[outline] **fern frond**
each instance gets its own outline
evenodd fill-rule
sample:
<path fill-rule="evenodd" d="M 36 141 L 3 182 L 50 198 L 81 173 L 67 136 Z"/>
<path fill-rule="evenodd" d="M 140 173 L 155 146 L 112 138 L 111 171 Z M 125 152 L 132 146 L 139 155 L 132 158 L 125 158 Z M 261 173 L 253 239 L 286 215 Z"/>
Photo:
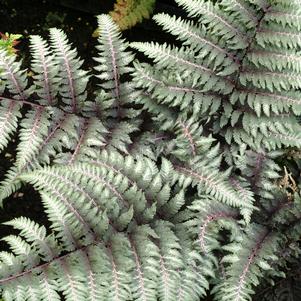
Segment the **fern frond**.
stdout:
<path fill-rule="evenodd" d="M 14 99 L 19 100 L 26 100 L 30 94 L 30 90 L 27 89 L 28 81 L 26 75 L 26 71 L 21 69 L 21 62 L 17 62 L 15 56 L 10 56 L 5 50 L 0 50 L 0 71 L 1 69 L 0 77 L 3 82 L 0 84 L 4 84 L 6 89 L 12 94 Z"/>
<path fill-rule="evenodd" d="M 27 113 L 26 117 L 22 120 L 21 125 L 22 128 L 20 132 L 20 142 L 17 149 L 17 153 L 16 166 L 20 168 L 24 167 L 38 152 L 39 148 L 47 134 L 49 125 L 49 113 L 47 108 L 38 108 L 35 110 L 33 110 Z"/>
<path fill-rule="evenodd" d="M 4 100 L 0 98 L 1 99 L 0 114 L 0 151 L 2 151 L 7 145 L 10 139 L 10 136 L 16 131 L 18 120 L 21 116 L 20 110 L 21 106 L 19 103 L 13 100 Z"/>
<path fill-rule="evenodd" d="M 117 3 L 114 4 L 114 10 L 110 12 L 110 15 L 115 22 L 117 23 L 121 30 L 129 29 L 137 24 L 135 23 L 141 22 L 144 17 L 148 19 L 153 10 L 154 5 L 155 1 L 153 0 L 133 0 L 129 1 L 121 0 L 117 0 Z"/>
<path fill-rule="evenodd" d="M 204 57 L 209 54 L 211 60 L 213 60 L 215 68 L 222 66 L 226 67 L 230 70 L 226 74 L 230 74 L 238 69 L 238 64 L 234 54 L 228 51 L 219 45 L 217 41 L 211 41 L 209 36 L 206 33 L 204 29 L 191 21 L 187 20 L 187 21 L 180 18 L 172 17 L 164 13 L 154 15 L 153 19 L 167 31 L 176 36 L 179 40 L 183 41 L 183 45 L 189 45 L 194 52 L 199 52 Z"/>
<path fill-rule="evenodd" d="M 44 259 L 49 260 L 53 259 L 58 255 L 56 250 L 57 244 L 55 240 L 51 237 L 46 238 L 46 229 L 44 226 L 40 227 L 36 224 L 27 218 L 21 217 L 13 220 L 4 224 L 11 226 L 20 231 L 20 235 L 24 237 L 28 243 L 33 243 L 31 247 L 35 247 L 37 249 L 37 253 L 41 254 Z"/>
<path fill-rule="evenodd" d="M 251 188 L 255 195 L 259 195 L 264 200 L 263 204 L 267 205 L 267 200 L 271 200 L 275 199 L 275 195 L 272 193 L 276 193 L 280 190 L 277 186 L 275 181 L 280 178 L 280 167 L 274 161 L 281 153 L 277 152 L 273 152 L 267 153 L 262 150 L 258 152 L 248 151 L 244 154 L 236 157 L 236 161 L 235 163 L 241 172 L 244 177 L 248 180 L 251 185 Z"/>
<path fill-rule="evenodd" d="M 265 271 L 270 269 L 269 261 L 274 261 L 278 259 L 274 254 L 277 248 L 277 238 L 266 229 L 262 228 L 257 225 L 252 225 L 250 229 L 247 232 L 240 244 L 239 248 L 233 248 L 234 256 L 233 258 L 227 257 L 227 262 L 230 262 L 230 266 L 226 273 L 227 273 L 227 280 L 215 288 L 217 291 L 216 298 L 223 301 L 228 300 L 242 301 L 249 300 L 254 291 L 251 287 L 258 284 L 259 277 L 262 277 Z"/>
<path fill-rule="evenodd" d="M 268 90 L 272 92 L 278 91 L 279 92 L 283 90 L 287 91 L 300 88 L 299 84 L 300 80 L 300 76 L 296 74 L 290 73 L 266 72 L 250 72 L 246 71 L 246 72 L 241 73 L 240 82 L 246 87 L 248 82 L 252 83 L 254 87 Z"/>
<path fill-rule="evenodd" d="M 59 76 L 62 80 L 60 81 L 59 90 L 63 102 L 67 105 L 66 110 L 75 113 L 80 112 L 82 108 L 86 99 L 86 88 L 89 78 L 86 71 L 80 68 L 84 62 L 78 57 L 77 52 L 73 47 L 73 50 L 68 42 L 66 34 L 62 31 L 53 27 L 50 31 L 50 36 L 53 50 L 55 55 L 55 59 L 60 67 L 59 72 Z"/>
<path fill-rule="evenodd" d="M 236 210 L 218 202 L 208 197 L 197 200 L 195 200 L 189 208 L 192 214 L 189 219 L 186 223 L 189 232 L 196 236 L 195 241 L 195 248 L 202 253 L 206 254 L 211 252 L 215 249 L 219 249 L 219 244 L 216 235 L 220 229 L 218 228 L 226 228 L 230 226 L 225 223 L 223 225 L 223 221 L 230 220 L 234 220 L 234 224 L 239 215 Z M 214 223 L 218 223 L 220 227 L 214 227 Z M 234 228 L 231 222 L 232 229 Z"/>
<path fill-rule="evenodd" d="M 219 74 L 214 70 L 202 64 L 202 56 L 198 57 L 193 54 L 195 53 L 188 50 L 190 49 L 185 50 L 185 49 L 182 50 L 175 47 L 171 47 L 165 44 L 161 45 L 156 43 L 137 43 L 131 43 L 132 47 L 142 52 L 149 57 L 152 58 L 159 68 L 172 68 L 176 65 L 178 66 L 177 71 L 182 73 L 182 70 L 188 72 L 199 72 L 207 74 L 209 78 L 211 75 L 211 80 L 215 80 L 218 81 L 218 78 L 214 78 Z M 196 73 L 196 77 L 193 78 L 193 83 L 203 80 L 200 75 L 200 73 Z M 185 73 L 184 71 L 184 77 Z"/>
<path fill-rule="evenodd" d="M 139 66 L 137 63 L 135 74 L 134 72 L 136 87 L 145 89 L 152 97 L 156 101 L 160 104 L 166 104 L 171 107 L 179 107 L 181 111 L 190 111 L 196 114 L 199 112 L 204 113 L 208 111 L 213 114 L 218 110 L 221 104 L 221 98 L 218 94 L 213 92 L 209 93 L 204 93 L 203 87 L 191 87 L 192 83 L 191 81 L 184 82 L 186 81 L 179 82 L 174 78 L 161 78 L 158 71 L 154 71 L 145 65 Z M 225 87 L 225 86 L 215 85 L 216 92 Z M 139 97 L 146 107 L 151 105 L 144 101 L 143 102 L 143 97 Z"/>
<path fill-rule="evenodd" d="M 249 1 L 243 0 L 223 0 L 221 1 L 221 5 L 225 10 L 226 11 L 231 12 L 231 15 L 235 17 L 235 19 L 248 28 L 252 28 L 256 27 L 258 20 L 257 12 L 255 8 L 250 5 Z"/>
<path fill-rule="evenodd" d="M 101 36 L 98 38 L 99 44 L 97 48 L 99 52 L 99 56 L 95 59 L 99 64 L 95 69 L 100 73 L 97 77 L 103 81 L 100 85 L 103 89 L 109 92 L 115 103 L 114 106 L 117 107 L 117 114 L 120 114 L 119 110 L 122 103 L 126 103 L 126 95 L 128 91 L 127 83 L 121 83 L 120 77 L 132 70 L 127 66 L 133 59 L 133 54 L 127 51 L 126 52 L 127 43 L 122 40 L 118 27 L 109 16 L 103 15 L 98 18 L 99 27 L 101 30 Z"/>
<path fill-rule="evenodd" d="M 21 128 L 19 136 L 20 142 L 17 148 L 17 160 L 1 186 L 1 201 L 20 186 L 19 174 L 27 170 L 54 162 L 61 164 L 71 163 L 82 160 L 86 157 L 96 157 L 99 147 L 116 148 L 126 153 L 128 145 L 132 143 L 130 135 L 137 129 L 136 125 L 127 121 L 116 122 L 112 121 L 116 115 L 116 104 L 110 103 L 103 115 L 103 123 L 99 119 L 98 110 L 89 111 L 97 102 L 85 102 L 86 88 L 89 77 L 86 72 L 81 69 L 82 61 L 78 58 L 77 53 L 68 42 L 66 34 L 57 29 L 50 29 L 52 50 L 40 36 L 31 37 L 31 47 L 33 54 L 32 69 L 34 73 L 34 85 L 27 89 L 27 81 L 25 71 L 20 71 L 21 62 L 16 62 L 16 57 L 10 58 L 2 51 L 3 65 L 0 70 L 3 81 L 3 93 L 12 93 L 11 98 L 1 97 L 1 111 L 0 128 L 3 135 L 0 139 L 1 150 L 9 143 L 10 137 L 16 129 L 18 120 L 21 116 L 19 110 L 24 104 L 29 107 L 25 116 L 21 122 Z M 115 51 L 118 57 L 113 68 L 118 74 L 116 78 L 127 73 L 131 70 L 128 66 L 133 59 L 133 55 L 125 50 L 127 45 L 120 37 L 117 27 L 108 16 L 101 16 L 99 20 L 99 26 L 106 27 L 107 33 L 114 41 L 110 45 L 110 39 L 99 39 L 104 51 L 98 59 L 105 59 L 101 68 L 107 65 L 106 61 L 110 62 Z M 102 69 L 102 75 L 106 77 L 106 82 L 101 84 L 102 90 L 97 93 L 96 98 L 102 100 L 101 95 L 105 94 L 116 101 L 114 94 L 114 76 L 106 76 L 106 71 Z M 128 83 L 119 83 L 120 89 L 119 101 L 125 105 L 131 100 L 134 92 Z M 120 118 L 133 118 L 140 112 L 125 107 Z M 33 101 L 27 99 L 34 87 Z M 110 48 L 114 44 L 117 50 Z M 67 105 L 57 108 L 63 103 Z M 85 116 L 78 116 L 81 112 Z M 38 104 L 34 103 L 36 97 Z M 108 49 L 114 50 L 107 53 Z"/>
<path fill-rule="evenodd" d="M 3 238 L 3 242 L 4 240 L 9 246 L 13 253 L 17 255 L 30 255 L 28 254 L 32 252 L 31 246 L 20 237 L 18 236 L 13 235 L 9 235 L 9 236 Z"/>
<path fill-rule="evenodd" d="M 228 205 L 235 207 L 241 208 L 241 212 L 244 216 L 247 222 L 250 221 L 250 217 L 252 212 L 254 199 L 250 198 L 241 199 L 239 195 L 227 181 L 221 175 L 217 175 L 216 171 L 212 168 L 210 166 L 206 166 L 206 162 L 200 162 L 194 161 L 192 165 L 194 167 L 179 166 L 177 165 L 173 167 L 178 175 L 178 180 L 180 185 L 184 187 L 191 184 L 197 186 L 199 195 L 201 195 L 205 193 L 212 196 L 217 200 Z"/>
<path fill-rule="evenodd" d="M 178 0 L 177 3 L 185 9 L 190 17 L 199 17 L 198 19 L 201 24 L 208 25 L 209 23 L 209 29 L 217 36 L 223 36 L 223 38 L 228 39 L 229 45 L 232 49 L 238 49 L 245 48 L 247 44 L 247 38 L 241 30 L 239 24 L 235 21 L 233 17 L 224 13 L 218 6 L 213 4 L 211 1 L 209 2 L 201 0 Z"/>
<path fill-rule="evenodd" d="M 262 112 L 269 117 L 272 113 L 279 114 L 289 112 L 291 108 L 297 116 L 300 111 L 300 107 L 299 94 L 290 92 L 278 94 L 274 93 L 267 92 L 257 89 L 255 90 L 241 90 L 236 92 L 232 94 L 231 99 L 231 103 L 234 104 L 239 101 L 242 105 L 246 103 L 256 112 L 257 116 L 261 116 Z"/>
<path fill-rule="evenodd" d="M 175 128 L 175 133 L 177 137 L 172 141 L 175 145 L 171 153 L 184 162 L 193 157 L 204 154 L 208 150 L 212 144 L 214 140 L 212 137 L 206 137 L 202 136 L 202 131 L 203 131 L 202 127 L 199 123 L 195 122 L 193 118 L 188 119 L 190 120 L 180 120 L 176 123 Z"/>
<path fill-rule="evenodd" d="M 274 149 L 284 146 L 299 146 L 299 126 L 289 130 L 288 135 L 283 135 L 287 131 L 285 122 L 280 115 L 288 112 L 290 121 L 296 123 L 294 115 L 299 115 L 299 71 L 298 34 L 292 22 L 288 23 L 290 14 L 295 14 L 296 4 L 290 6 L 283 3 L 262 3 L 258 1 L 222 1 L 214 4 L 210 1 L 180 0 L 179 3 L 193 20 L 185 20 L 164 14 L 160 14 L 154 17 L 158 24 L 181 41 L 183 46 L 178 48 L 154 43 L 134 43 L 133 46 L 140 50 L 155 61 L 155 68 L 150 68 L 146 65 L 135 65 L 134 81 L 137 87 L 151 94 L 153 99 L 170 107 L 181 106 L 181 111 L 176 118 L 181 119 L 182 110 L 188 116 L 195 113 L 195 120 L 201 120 L 213 104 L 212 114 L 218 112 L 219 103 L 223 102 L 223 110 L 214 121 L 209 119 L 209 124 L 213 123 L 214 131 L 218 133 L 222 132 L 228 143 L 234 141 L 239 144 L 244 143 L 256 149 L 263 147 Z M 205 102 L 191 111 L 186 102 L 197 97 L 196 89 L 204 92 Z M 155 114 L 154 106 L 145 105 L 151 114 Z M 151 69 L 160 69 L 160 73 L 154 73 Z M 205 94 L 214 92 L 214 98 Z M 144 104 L 147 99 L 141 98 L 140 102 Z M 165 117 L 159 120 L 165 125 Z M 254 120 L 253 111 L 259 118 Z M 257 121 L 263 122 L 256 128 Z M 208 72 L 213 72 L 213 76 L 208 76 Z M 262 115 L 269 117 L 264 121 Z M 174 72 L 176 63 L 178 72 Z M 276 121 L 277 127 L 271 124 Z"/>
<path fill-rule="evenodd" d="M 33 57 L 31 67 L 35 74 L 34 77 L 34 83 L 36 87 L 36 92 L 40 98 L 40 104 L 52 106 L 57 103 L 57 95 L 59 84 L 59 79 L 57 75 L 59 71 L 59 66 L 46 41 L 39 36 L 31 36 L 30 40 L 31 44 L 31 52 Z"/>
<path fill-rule="evenodd" d="M 74 138 L 74 143 L 70 138 L 70 143 L 69 147 L 70 147 L 72 151 L 69 155 L 68 153 L 65 160 L 69 165 L 76 161 L 80 161 L 81 158 L 86 156 L 91 157 L 95 157 L 96 149 L 105 145 L 105 142 L 103 137 L 107 131 L 103 126 L 101 122 L 95 118 L 92 117 L 88 119 L 83 118 L 79 119 L 79 124 L 76 130 L 76 134 Z M 64 158 L 63 160 L 62 155 L 59 160 L 63 162 Z"/>
<path fill-rule="evenodd" d="M 121 216 L 128 211 L 120 210 L 117 216 L 112 209 L 112 196 L 125 200 L 121 193 L 126 197 L 127 193 L 126 188 L 119 192 L 120 184 L 128 182 L 120 176 L 130 174 L 132 181 L 136 179 L 138 185 L 153 194 L 159 197 L 162 189 L 157 167 L 147 159 L 137 161 L 130 157 L 119 160 L 119 153 L 111 154 L 103 152 L 103 162 L 99 161 L 98 166 L 85 164 L 70 165 L 67 169 L 61 166 L 32 171 L 22 174 L 20 178 L 33 184 L 41 193 L 46 212 L 51 223 L 52 235 L 48 237 L 44 228 L 25 218 L 16 219 L 6 224 L 21 230 L 21 234 L 32 248 L 37 248 L 39 255 L 31 266 L 24 266 L 13 275 L 3 275 L 0 284 L 5 290 L 5 294 L 9 294 L 11 286 L 17 280 L 24 290 L 29 289 L 27 279 L 32 276 L 37 278 L 33 285 L 40 289 L 50 289 L 49 294 L 57 298 L 57 292 L 61 292 L 67 300 L 89 298 L 94 299 L 102 293 L 104 299 L 117 297 L 121 300 L 128 300 L 132 293 L 136 300 L 156 300 L 157 296 L 161 296 L 162 300 L 172 300 L 179 282 L 178 269 L 184 269 L 180 257 L 180 245 L 168 222 L 157 222 L 153 230 L 148 226 L 136 226 L 131 219 L 146 223 L 149 219 L 142 220 L 135 212 L 141 211 L 138 207 L 134 206 L 134 214 L 125 226 L 129 228 L 128 237 L 115 231 L 120 228 Z M 107 174 L 111 181 L 105 183 L 101 176 Z M 109 194 L 98 185 L 102 183 L 107 187 Z M 104 277 L 109 280 L 98 286 L 99 281 Z M 84 287 L 88 285 L 92 288 L 88 293 Z M 121 202 L 124 208 L 128 207 L 127 202 Z M 34 290 L 29 300 L 34 300 Z M 118 165 L 123 166 L 123 170 L 117 169 Z M 106 247 L 100 240 L 106 240 Z M 33 259 L 30 253 L 28 259 Z M 115 180 L 112 172 L 116 173 Z M 148 176 L 153 175 L 153 180 Z M 155 259 L 160 258 L 160 263 Z M 165 203 L 170 205 L 172 201 Z M 164 278 L 166 282 L 159 280 Z M 108 236 L 107 231 L 112 234 Z"/>

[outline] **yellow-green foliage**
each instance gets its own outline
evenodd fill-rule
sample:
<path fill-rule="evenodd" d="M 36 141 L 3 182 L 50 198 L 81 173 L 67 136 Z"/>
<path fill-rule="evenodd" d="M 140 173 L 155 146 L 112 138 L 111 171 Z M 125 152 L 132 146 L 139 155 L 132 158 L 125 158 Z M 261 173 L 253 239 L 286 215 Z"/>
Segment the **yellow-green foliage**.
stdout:
<path fill-rule="evenodd" d="M 23 36 L 20 34 L 12 34 L 6 33 L 4 34 L 0 32 L 0 49 L 5 49 L 11 54 L 13 54 L 17 52 L 18 51 L 14 48 L 19 42 L 18 40 Z"/>
<path fill-rule="evenodd" d="M 148 19 L 153 11 L 154 6 L 155 4 L 155 0 L 117 0 L 114 6 L 114 10 L 109 13 L 112 18 L 118 25 L 121 30 L 125 30 L 130 28 L 134 26 L 145 18 Z M 100 33 L 97 28 L 93 33 L 93 37 L 98 37 Z"/>
<path fill-rule="evenodd" d="M 155 2 L 155 0 L 117 0 L 117 2 L 114 6 L 114 10 L 110 14 L 115 22 L 117 23 L 122 30 L 124 30 L 132 27 L 145 18 L 149 18 L 151 13 L 152 13 Z"/>

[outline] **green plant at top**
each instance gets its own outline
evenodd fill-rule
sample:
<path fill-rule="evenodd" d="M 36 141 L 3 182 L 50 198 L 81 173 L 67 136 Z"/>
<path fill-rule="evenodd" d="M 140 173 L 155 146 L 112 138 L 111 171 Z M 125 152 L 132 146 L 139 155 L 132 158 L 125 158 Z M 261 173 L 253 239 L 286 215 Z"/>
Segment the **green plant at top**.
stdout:
<path fill-rule="evenodd" d="M 0 286 L 4 300 L 86 300 L 197 301 L 209 295 L 219 301 L 250 301 L 256 286 L 265 287 L 289 273 L 288 266 L 300 260 L 300 190 L 288 170 L 282 177 L 282 168 L 276 163 L 288 147 L 300 147 L 300 127 L 297 118 L 300 114 L 300 89 L 299 79 L 301 8 L 299 1 L 271 0 L 222 0 L 217 2 L 198 0 L 176 0 L 188 13 L 187 19 L 160 14 L 153 18 L 177 39 L 177 46 L 132 42 L 131 47 L 140 51 L 155 61 L 151 64 L 135 61 L 111 16 L 98 16 L 100 34 L 95 71 L 89 73 L 82 68 L 83 62 L 60 29 L 50 29 L 50 44 L 38 36 L 31 36 L 31 45 L 33 80 L 29 81 L 20 61 L 5 51 L 0 52 L 1 103 L 0 112 L 0 151 L 4 150 L 17 132 L 16 158 L 0 186 L 0 203 L 26 183 L 31 185 L 39 192 L 50 226 L 40 225 L 23 215 L 5 223 L 20 232 L 3 238 L 12 251 L 0 251 Z M 266 291 L 264 296 L 271 296 L 271 291 Z M 283 289 L 275 298 L 286 293 Z"/>
<path fill-rule="evenodd" d="M 155 0 L 118 0 L 114 5 L 114 10 L 110 12 L 110 14 L 114 21 L 117 23 L 121 30 L 125 30 L 134 26 L 145 18 L 149 18 L 151 13 L 152 13 L 155 2 Z"/>
<path fill-rule="evenodd" d="M 143 21 L 143 19 L 149 19 L 149 18 L 153 11 L 155 3 L 155 0 L 118 0 L 114 5 L 114 9 L 108 13 L 117 24 L 121 30 L 125 30 L 130 28 Z M 102 33 L 97 28 L 91 36 L 97 37 Z"/>
<path fill-rule="evenodd" d="M 22 36 L 21 34 L 12 34 L 6 33 L 4 34 L 0 32 L 0 49 L 4 49 L 8 51 L 8 53 L 13 54 L 14 54 L 18 51 L 14 47 L 19 44 L 19 39 L 23 37 Z"/>

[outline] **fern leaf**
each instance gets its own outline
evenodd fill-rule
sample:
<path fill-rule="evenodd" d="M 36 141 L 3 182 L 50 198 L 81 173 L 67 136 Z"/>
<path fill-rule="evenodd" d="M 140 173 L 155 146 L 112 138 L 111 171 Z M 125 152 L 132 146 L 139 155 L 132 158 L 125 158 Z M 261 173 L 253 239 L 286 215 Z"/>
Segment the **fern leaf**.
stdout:
<path fill-rule="evenodd" d="M 26 100 L 30 94 L 30 90 L 27 90 L 27 84 L 26 71 L 21 69 L 21 63 L 16 61 L 16 57 L 8 55 L 7 51 L 1 50 L 0 53 L 0 77 L 3 81 L 7 90 L 12 94 L 14 99 L 21 100 Z"/>
<path fill-rule="evenodd" d="M 158 67 L 163 69 L 173 67 L 175 63 L 180 68 L 177 68 L 179 72 L 187 69 L 191 71 L 195 71 L 205 73 L 214 78 L 214 71 L 207 67 L 197 62 L 203 59 L 193 56 L 189 49 L 187 51 L 183 50 L 183 51 L 176 48 L 173 48 L 165 44 L 161 45 L 156 43 L 141 43 L 135 42 L 137 43 L 131 43 L 132 47 L 142 52 L 151 58 L 157 63 Z M 194 78 L 193 81 L 197 81 L 201 79 L 201 77 L 197 78 Z"/>
<path fill-rule="evenodd" d="M 244 25 L 249 28 L 253 28 L 256 27 L 258 20 L 257 13 L 255 9 L 250 5 L 249 1 L 243 0 L 222 0 L 221 2 L 221 6 L 226 8 L 225 9 L 225 10 L 231 12 L 234 17 Z"/>
<path fill-rule="evenodd" d="M 10 248 L 14 254 L 19 255 L 30 255 L 28 254 L 32 252 L 31 246 L 23 240 L 22 239 L 21 237 L 13 235 L 9 235 L 9 236 L 3 238 L 3 242 L 4 240 L 10 247 Z"/>
<path fill-rule="evenodd" d="M 262 277 L 264 270 L 271 268 L 267 262 L 269 260 L 277 260 L 274 254 L 277 245 L 276 238 L 265 229 L 262 229 L 254 224 L 241 244 L 248 244 L 249 248 L 241 248 L 238 252 L 237 260 L 231 263 L 228 272 L 228 280 L 221 284 L 221 289 L 216 296 L 222 300 L 230 300 L 241 301 L 250 300 L 250 295 L 254 292 L 250 285 L 257 285 L 259 277 Z"/>
<path fill-rule="evenodd" d="M 210 40 L 210 37 L 207 37 L 206 32 L 200 27 L 190 21 L 183 20 L 180 18 L 172 17 L 164 13 L 156 14 L 153 18 L 159 25 L 163 26 L 163 29 L 169 32 L 174 35 L 180 40 L 184 42 L 183 45 L 188 45 L 196 52 L 201 52 L 203 57 L 207 54 L 210 54 L 210 58 L 214 61 L 215 68 L 222 66 L 226 67 L 230 70 L 226 73 L 230 74 L 236 70 L 237 70 L 238 66 L 237 62 L 233 54 L 222 47 L 216 42 Z"/>
<path fill-rule="evenodd" d="M 19 113 L 21 107 L 20 104 L 13 100 L 5 100 L 1 99 L 0 116 L 0 151 L 2 151 L 7 145 L 10 139 L 10 136 L 16 131 L 18 119 L 21 117 L 20 111 Z"/>
<path fill-rule="evenodd" d="M 24 237 L 29 243 L 35 242 L 32 246 L 36 246 L 38 248 L 38 252 L 42 254 L 45 259 L 50 260 L 54 258 L 58 255 L 56 251 L 55 247 L 57 247 L 55 241 L 50 238 L 48 242 L 46 240 L 46 229 L 44 226 L 40 227 L 36 224 L 28 219 L 20 217 L 5 223 L 7 225 L 13 226 L 16 229 L 21 230 L 20 235 Z"/>
<path fill-rule="evenodd" d="M 200 0 L 178 0 L 177 3 L 181 6 L 188 12 L 189 16 L 196 17 L 203 16 L 198 20 L 203 24 L 210 24 L 210 28 L 214 31 L 214 34 L 218 36 L 222 36 L 228 40 L 230 45 L 234 49 L 238 49 L 245 48 L 247 44 L 247 39 L 241 31 L 239 26 L 232 17 L 222 12 L 218 7 L 218 6 L 206 1 Z"/>
<path fill-rule="evenodd" d="M 59 88 L 59 92 L 62 98 L 63 102 L 67 105 L 66 110 L 75 113 L 79 112 L 82 108 L 86 99 L 86 88 L 89 78 L 86 71 L 79 68 L 83 65 L 83 61 L 78 58 L 76 49 L 71 49 L 71 46 L 68 42 L 66 34 L 62 31 L 58 29 L 52 28 L 50 31 L 50 36 L 55 57 L 55 59 L 60 67 L 59 73 L 59 77 L 62 79 Z"/>
<path fill-rule="evenodd" d="M 51 52 L 47 42 L 43 40 L 40 36 L 31 36 L 30 40 L 31 44 L 31 51 L 33 58 L 31 67 L 35 74 L 34 76 L 36 88 L 36 92 L 40 98 L 40 104 L 52 106 L 57 103 L 57 98 L 56 100 L 59 83 L 59 79 L 57 76 L 59 69 L 57 63 L 54 56 Z"/>
<path fill-rule="evenodd" d="M 193 214 L 186 223 L 190 233 L 197 234 L 195 241 L 195 248 L 203 253 L 207 254 L 211 252 L 220 246 L 217 240 L 216 233 L 219 229 L 214 229 L 213 223 L 219 223 L 220 227 L 228 228 L 228 227 L 232 230 L 233 226 L 231 221 L 229 225 L 225 223 L 222 225 L 222 221 L 230 220 L 234 220 L 234 225 L 239 213 L 234 209 L 217 202 L 210 198 L 204 198 L 197 200 L 195 200 L 189 208 Z"/>
<path fill-rule="evenodd" d="M 47 134 L 49 125 L 49 114 L 47 109 L 39 108 L 38 109 L 28 112 L 26 116 L 23 120 L 21 124 L 22 128 L 20 132 L 20 142 L 18 146 L 18 151 L 16 165 L 20 168 L 25 166 L 38 152 L 39 148 Z"/>
<path fill-rule="evenodd" d="M 185 187 L 191 183 L 193 183 L 193 185 L 197 185 L 199 192 L 199 194 L 206 193 L 214 197 L 219 201 L 228 205 L 235 207 L 240 207 L 245 218 L 247 222 L 250 221 L 250 217 L 252 210 L 253 204 L 249 203 L 250 199 L 241 199 L 235 190 L 231 186 L 231 185 L 221 178 L 217 176 L 213 170 L 209 170 L 205 166 L 201 167 L 191 169 L 191 168 L 179 166 L 174 166 L 175 170 L 179 176 L 178 180 L 181 186 Z"/>
<path fill-rule="evenodd" d="M 98 24 L 101 34 L 98 39 L 99 44 L 96 49 L 100 52 L 95 60 L 100 64 L 95 68 L 99 73 L 98 78 L 101 80 L 100 87 L 108 93 L 107 99 L 112 99 L 113 103 L 109 106 L 116 111 L 113 116 L 124 117 L 128 114 L 126 109 L 122 107 L 127 103 L 131 101 L 130 97 L 132 90 L 128 82 L 121 82 L 121 76 L 127 74 L 132 70 L 129 66 L 129 64 L 133 59 L 133 54 L 127 50 L 128 43 L 126 43 L 122 38 L 118 26 L 113 21 L 111 17 L 104 15 L 98 17 Z"/>

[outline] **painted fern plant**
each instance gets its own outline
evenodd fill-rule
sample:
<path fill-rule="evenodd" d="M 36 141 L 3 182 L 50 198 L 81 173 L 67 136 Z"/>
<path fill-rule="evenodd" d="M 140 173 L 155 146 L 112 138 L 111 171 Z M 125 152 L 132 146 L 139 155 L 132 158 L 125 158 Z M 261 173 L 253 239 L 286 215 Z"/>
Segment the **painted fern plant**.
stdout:
<path fill-rule="evenodd" d="M 298 261 L 300 250 L 300 194 L 292 176 L 277 164 L 283 155 L 284 147 L 300 147 L 300 126 L 298 122 L 300 94 L 299 90 L 300 30 L 301 5 L 299 1 L 271 0 L 223 0 L 219 1 L 177 0 L 188 13 L 187 20 L 162 14 L 155 16 L 155 20 L 178 39 L 175 46 L 133 42 L 131 46 L 155 60 L 152 65 L 136 61 L 111 18 L 104 15 L 98 17 L 100 34 L 95 70 L 88 72 L 82 68 L 83 62 L 63 32 L 57 29 L 50 29 L 50 43 L 37 36 L 31 37 L 32 77 L 22 67 L 22 63 L 4 51 L 0 51 L 0 150 L 4 151 L 13 138 L 17 141 L 16 157 L 0 186 L 1 203 L 25 183 L 32 185 L 39 193 L 51 227 L 40 225 L 24 216 L 5 222 L 19 232 L 3 238 L 11 250 L 0 252 L 0 286 L 3 300 L 89 300 L 198 301 L 210 296 L 219 301 L 250 301 L 257 285 L 266 286 L 286 274 L 287 264 Z"/>
<path fill-rule="evenodd" d="M 299 54 L 300 42 L 299 38 L 300 22 L 299 12 L 300 8 L 299 1 L 241 1 L 231 0 L 215 1 L 187 1 L 177 0 L 178 4 L 188 13 L 188 20 L 164 14 L 155 15 L 154 20 L 166 31 L 174 35 L 181 46 L 153 43 L 132 43 L 133 47 L 141 51 L 154 60 L 154 65 L 136 64 L 135 79 L 138 85 L 148 91 L 143 103 L 150 112 L 154 111 L 157 119 L 157 111 L 161 111 L 160 122 L 170 121 L 171 108 L 179 108 L 174 118 L 183 119 L 191 118 L 197 121 L 201 118 L 206 118 L 211 133 L 222 137 L 228 143 L 246 144 L 255 149 L 262 147 L 273 149 L 283 146 L 300 146 L 300 127 L 293 116 L 300 115 L 300 58 Z M 159 110 L 163 106 L 164 110 Z"/>

